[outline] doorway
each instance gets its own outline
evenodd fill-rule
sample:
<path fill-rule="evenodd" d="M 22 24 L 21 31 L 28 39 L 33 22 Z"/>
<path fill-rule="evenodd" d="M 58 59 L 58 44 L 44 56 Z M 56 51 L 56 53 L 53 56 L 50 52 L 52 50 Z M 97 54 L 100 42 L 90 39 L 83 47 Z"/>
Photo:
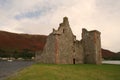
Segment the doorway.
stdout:
<path fill-rule="evenodd" d="M 73 58 L 73 64 L 75 64 L 75 58 Z"/>

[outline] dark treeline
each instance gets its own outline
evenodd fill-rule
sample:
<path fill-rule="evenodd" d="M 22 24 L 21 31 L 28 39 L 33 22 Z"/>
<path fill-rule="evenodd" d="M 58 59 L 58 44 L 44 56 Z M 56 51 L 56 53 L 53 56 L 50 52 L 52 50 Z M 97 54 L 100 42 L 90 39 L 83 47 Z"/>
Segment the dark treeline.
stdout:
<path fill-rule="evenodd" d="M 117 56 L 113 57 L 109 57 L 103 59 L 105 60 L 120 60 L 120 56 Z"/>
<path fill-rule="evenodd" d="M 16 59 L 20 58 L 27 59 L 32 59 L 30 58 L 35 57 L 35 52 L 28 49 L 24 49 L 20 51 L 16 50 L 13 50 L 9 51 L 11 50 L 0 49 L 0 57 L 3 58 L 11 58 L 11 57 Z"/>
<path fill-rule="evenodd" d="M 120 53 L 114 53 L 114 55 L 110 56 L 102 57 L 106 60 L 120 60 Z"/>

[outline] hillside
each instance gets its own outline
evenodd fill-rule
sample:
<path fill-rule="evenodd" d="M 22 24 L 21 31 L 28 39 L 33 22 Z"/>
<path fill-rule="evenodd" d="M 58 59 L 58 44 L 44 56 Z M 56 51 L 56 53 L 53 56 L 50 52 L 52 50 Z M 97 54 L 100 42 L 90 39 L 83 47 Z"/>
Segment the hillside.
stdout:
<path fill-rule="evenodd" d="M 102 56 L 105 58 L 109 58 L 115 55 L 116 53 L 113 52 L 109 50 L 103 49 L 102 50 Z"/>
<path fill-rule="evenodd" d="M 116 53 L 109 50 L 103 49 L 102 50 L 102 56 L 104 59 L 111 60 L 120 60 L 120 52 Z"/>
<path fill-rule="evenodd" d="M 0 31 L 0 49 L 6 49 L 11 50 L 9 49 L 13 50 L 17 50 L 28 49 L 37 51 L 38 50 L 42 50 L 46 42 L 46 40 L 47 36 L 43 35 L 36 35 L 22 34 L 13 33 L 2 31 Z"/>

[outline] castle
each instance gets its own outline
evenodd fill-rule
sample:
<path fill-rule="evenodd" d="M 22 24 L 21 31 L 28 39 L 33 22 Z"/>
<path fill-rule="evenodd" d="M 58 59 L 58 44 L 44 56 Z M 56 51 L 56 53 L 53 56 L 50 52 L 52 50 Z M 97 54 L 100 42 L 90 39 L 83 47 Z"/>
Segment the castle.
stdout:
<path fill-rule="evenodd" d="M 64 22 L 60 24 L 58 30 L 53 29 L 53 32 L 48 36 L 47 41 L 42 52 L 38 57 L 37 55 L 37 61 L 41 62 L 42 63 L 59 64 L 85 64 L 83 63 L 88 64 L 101 64 L 101 43 L 100 32 L 96 30 L 90 31 L 85 30 L 87 29 L 82 29 L 82 39 L 80 41 L 76 40 L 76 36 L 73 34 L 69 24 L 68 18 L 66 17 L 64 17 L 63 21 Z"/>

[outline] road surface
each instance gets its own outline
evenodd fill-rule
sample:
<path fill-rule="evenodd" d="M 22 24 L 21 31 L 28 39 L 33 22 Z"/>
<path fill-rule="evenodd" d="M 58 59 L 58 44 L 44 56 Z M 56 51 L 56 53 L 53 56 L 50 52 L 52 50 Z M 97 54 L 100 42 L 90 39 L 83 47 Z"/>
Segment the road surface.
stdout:
<path fill-rule="evenodd" d="M 0 80 L 3 80 L 7 77 L 22 69 L 33 64 L 35 62 L 31 61 L 11 61 L 13 62 L 5 61 L 0 61 Z"/>

